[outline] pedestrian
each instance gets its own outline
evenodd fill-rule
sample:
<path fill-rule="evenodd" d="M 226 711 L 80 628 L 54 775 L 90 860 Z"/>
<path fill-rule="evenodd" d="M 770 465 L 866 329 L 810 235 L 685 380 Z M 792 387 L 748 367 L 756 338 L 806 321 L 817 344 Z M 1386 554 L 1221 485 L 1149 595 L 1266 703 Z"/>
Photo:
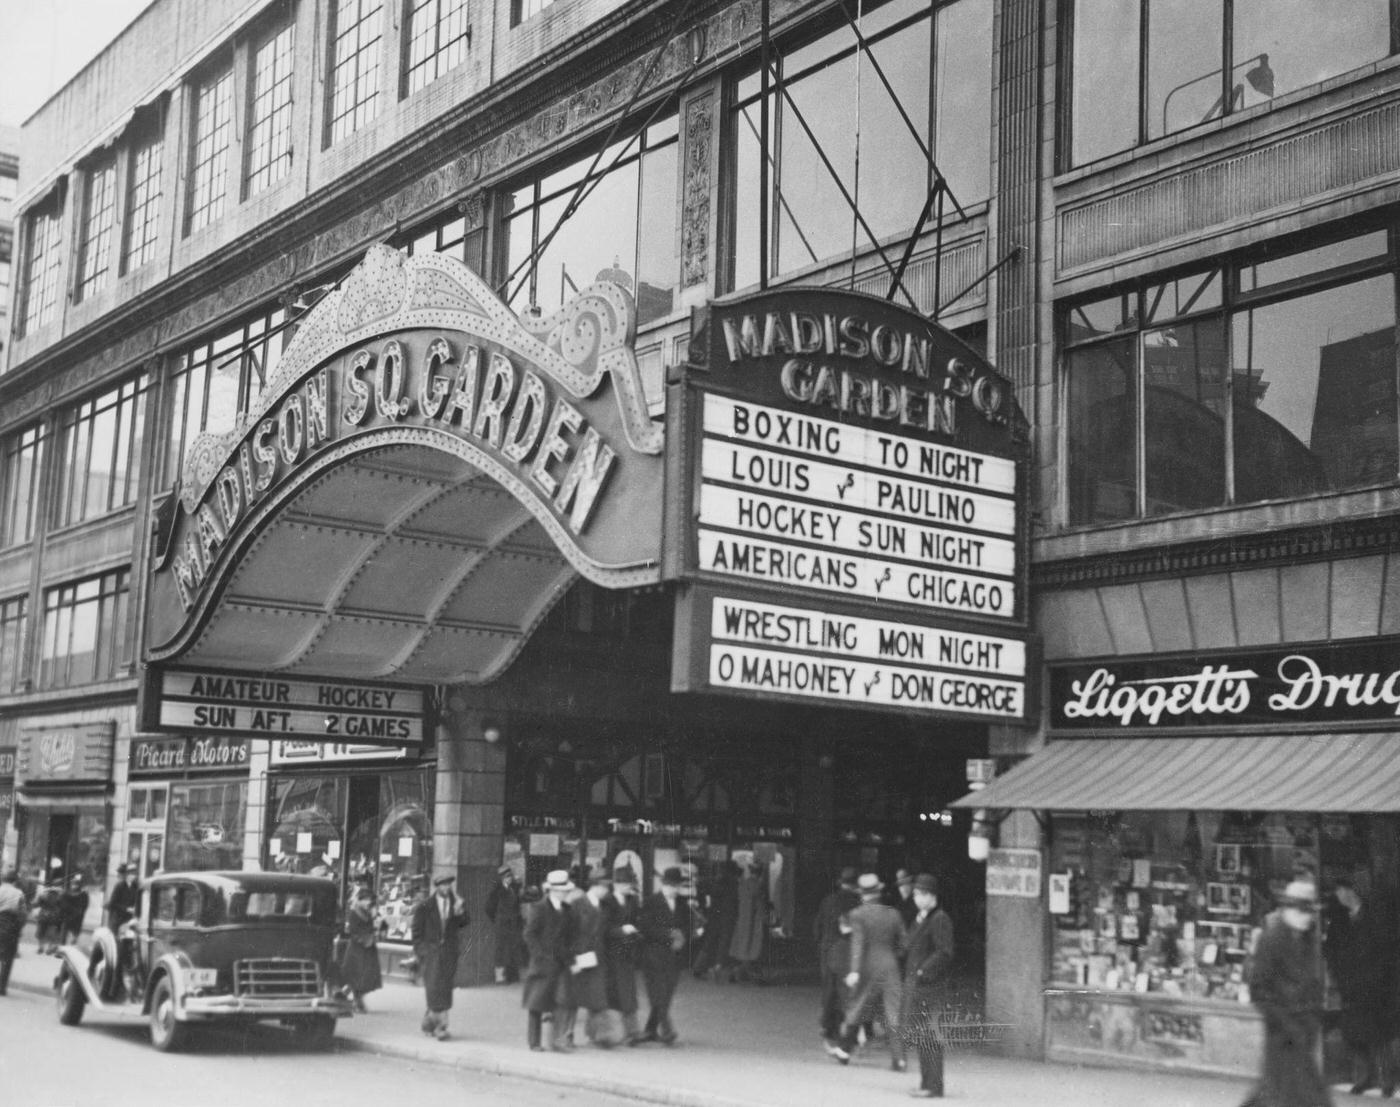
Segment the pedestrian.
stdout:
<path fill-rule="evenodd" d="M 819 904 L 814 923 L 814 936 L 818 952 L 821 994 L 820 1028 L 828 1053 L 834 1054 L 840 1047 L 841 1026 L 847 997 L 845 991 L 844 977 L 849 968 L 849 925 L 843 924 L 843 917 L 861 901 L 856 889 L 857 874 L 853 867 L 841 869 L 835 888 L 826 895 Z"/>
<path fill-rule="evenodd" d="M 497 871 L 498 880 L 491 888 L 484 905 L 484 912 L 492 927 L 494 938 L 494 961 L 495 983 L 500 984 L 518 982 L 524 919 L 522 914 L 520 889 L 510 865 L 502 864 Z"/>
<path fill-rule="evenodd" d="M 553 870 L 546 877 L 543 897 L 532 909 L 524 928 L 524 940 L 528 956 L 521 1004 L 527 1009 L 527 1041 L 531 1051 L 541 1051 L 546 1048 L 542 1040 L 543 1025 L 546 1019 L 551 1020 L 552 1032 L 548 1048 L 558 1052 L 572 1052 L 573 1046 L 568 1037 L 568 1025 L 573 1008 L 572 979 L 574 926 L 572 913 L 567 901 L 574 886 L 565 870 Z"/>
<path fill-rule="evenodd" d="M 660 890 L 647 897 L 640 910 L 638 923 L 642 941 L 641 960 L 649 1007 L 648 1019 L 639 1041 L 659 1041 L 667 1045 L 674 1044 L 678 1036 L 670 1014 L 681 971 L 681 959 L 692 931 L 692 918 L 688 901 L 679 894 L 683 878 L 679 867 L 668 867 L 662 873 Z"/>
<path fill-rule="evenodd" d="M 1353 1060 L 1356 1079 L 1350 1093 L 1357 1096 L 1377 1086 L 1386 1098 L 1394 1094 L 1396 1081 L 1387 1057 L 1396 1029 L 1397 950 L 1392 937 L 1396 923 L 1361 893 L 1364 886 L 1346 879 L 1338 880 L 1332 894 L 1340 910 L 1331 917 L 1322 946 L 1341 1000 L 1340 1030 Z"/>
<path fill-rule="evenodd" d="M 707 920 L 699 957 L 691 971 L 698 980 L 709 973 L 718 981 L 730 965 L 729 951 L 737 921 L 739 908 L 738 895 L 739 867 L 730 859 L 723 863 L 717 876 L 707 907 Z"/>
<path fill-rule="evenodd" d="M 28 915 L 28 901 L 20 886 L 19 872 L 13 868 L 5 871 L 0 880 L 0 996 L 6 995 L 12 964 L 17 954 L 20 935 Z"/>
<path fill-rule="evenodd" d="M 107 901 L 105 912 L 108 926 L 114 935 L 119 933 L 122 926 L 136 917 L 139 908 L 140 892 L 136 866 L 129 863 L 122 863 L 117 868 L 118 882 Z"/>
<path fill-rule="evenodd" d="M 902 1003 L 901 963 L 906 950 L 907 933 L 899 910 L 880 902 L 884 886 L 875 873 L 865 873 L 858 878 L 857 889 L 862 902 L 845 916 L 851 929 L 849 967 L 844 981 L 851 992 L 842 1026 L 842 1042 L 832 1055 L 842 1064 L 847 1064 L 856 1047 L 857 1028 L 878 1008 L 883 1009 L 892 1067 L 896 1072 L 905 1070 L 904 1047 L 900 1032 L 900 1011 Z"/>
<path fill-rule="evenodd" d="M 917 910 L 913 927 L 908 940 L 904 985 L 904 1007 L 900 1020 L 906 1037 L 912 1042 L 919 1058 L 921 1084 L 909 1094 L 918 1098 L 942 1097 L 944 1093 L 944 1043 L 939 1026 L 939 1014 L 946 998 L 946 984 L 955 956 L 954 927 L 951 918 L 941 905 L 937 878 L 922 872 L 911 881 L 911 894 Z"/>
<path fill-rule="evenodd" d="M 606 1013 L 609 1007 L 606 968 L 606 943 L 604 901 L 611 895 L 612 875 L 603 868 L 591 875 L 587 893 L 577 896 L 570 904 L 574 914 L 572 985 L 575 1021 L 578 1009 L 585 1012 L 584 1034 L 587 1039 L 600 1048 L 608 1048 L 617 1043 L 615 1037 L 606 1027 Z"/>
<path fill-rule="evenodd" d="M 897 909 L 907 928 L 911 925 L 917 912 L 917 908 L 913 896 L 913 885 L 914 877 L 908 869 L 901 867 L 896 872 L 894 892 L 889 902 Z"/>
<path fill-rule="evenodd" d="M 433 880 L 434 894 L 420 903 L 415 910 L 411 926 L 411 935 L 425 992 L 426 1010 L 421 1025 L 422 1031 L 442 1041 L 449 1038 L 449 1020 L 460 950 L 459 932 L 470 922 L 463 901 L 453 893 L 455 876 L 443 873 Z"/>
<path fill-rule="evenodd" d="M 62 912 L 61 907 L 64 888 L 64 884 L 60 881 L 42 886 L 37 898 L 36 935 L 39 954 L 49 954 L 56 953 L 62 937 Z"/>
<path fill-rule="evenodd" d="M 60 941 L 64 944 L 75 944 L 80 937 L 90 901 L 90 897 L 84 886 L 83 877 L 79 874 L 72 874 L 60 901 Z"/>
<path fill-rule="evenodd" d="M 734 929 L 729 948 L 729 955 L 732 966 L 729 979 L 762 982 L 762 971 L 760 965 L 769 913 L 767 866 L 753 861 L 744 871 L 737 883 L 737 904 Z"/>
<path fill-rule="evenodd" d="M 1311 881 L 1291 880 L 1278 902 L 1278 911 L 1268 918 L 1255 946 L 1248 978 L 1251 1001 L 1264 1017 L 1265 1040 L 1261 1077 L 1243 1107 L 1331 1107 L 1333 1100 L 1316 1062 L 1323 1003 L 1323 980 L 1309 932 L 1313 928 L 1317 906 L 1316 887 Z"/>
<path fill-rule="evenodd" d="M 346 946 L 340 969 L 343 988 L 351 999 L 355 1010 L 361 1013 L 368 1012 L 363 998 L 366 994 L 381 989 L 383 981 L 377 946 L 378 925 L 373 904 L 373 896 L 369 887 L 361 885 L 357 889 L 346 919 Z"/>
<path fill-rule="evenodd" d="M 624 1040 L 630 1045 L 637 1045 L 642 1038 L 638 1017 L 638 1001 L 636 975 L 640 940 L 639 926 L 640 902 L 631 869 L 623 866 L 614 870 L 612 894 L 601 903 L 604 915 L 606 974 L 609 1008 L 619 1012 L 622 1019 Z"/>

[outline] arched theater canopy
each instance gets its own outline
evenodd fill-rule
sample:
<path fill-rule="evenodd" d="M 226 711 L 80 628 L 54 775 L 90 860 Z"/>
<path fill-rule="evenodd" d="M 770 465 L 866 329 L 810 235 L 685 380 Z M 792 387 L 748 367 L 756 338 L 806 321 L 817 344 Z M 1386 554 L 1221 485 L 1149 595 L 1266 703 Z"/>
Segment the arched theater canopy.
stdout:
<path fill-rule="evenodd" d="M 548 319 L 519 319 L 467 267 L 446 256 L 408 257 L 377 246 L 351 275 L 306 317 L 258 401 L 229 434 L 197 440 L 185 464 L 179 494 L 163 514 L 148 601 L 148 662 L 416 683 L 483 683 L 501 672 L 576 574 L 615 588 L 656 582 L 660 576 L 663 428 L 649 419 L 633 352 L 634 319 L 630 297 L 614 285 L 599 282 Z"/>

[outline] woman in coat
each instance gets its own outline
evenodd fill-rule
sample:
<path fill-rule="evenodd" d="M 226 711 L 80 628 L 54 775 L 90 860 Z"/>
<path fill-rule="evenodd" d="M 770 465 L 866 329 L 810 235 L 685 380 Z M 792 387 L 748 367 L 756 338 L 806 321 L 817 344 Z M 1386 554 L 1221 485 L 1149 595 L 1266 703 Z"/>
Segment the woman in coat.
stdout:
<path fill-rule="evenodd" d="M 599 1033 L 598 1018 L 609 1006 L 606 974 L 605 919 L 602 906 L 612 887 L 611 875 L 601 871 L 591 878 L 588 894 L 578 895 L 569 903 L 574 915 L 572 982 L 573 998 L 576 1008 L 585 1011 L 585 1036 L 596 1045 L 606 1048 L 614 1043 Z"/>
<path fill-rule="evenodd" d="M 572 1052 L 573 1047 L 567 1036 L 567 1026 L 574 1007 L 572 992 L 572 976 L 574 929 L 573 913 L 566 900 L 574 887 L 567 872 L 557 869 L 548 875 L 545 885 L 545 897 L 532 908 L 524 929 L 524 939 L 528 955 L 521 1003 L 528 1012 L 527 1037 L 530 1050 L 543 1051 L 542 1024 L 547 1015 L 552 1018 L 554 1027 L 550 1048 L 559 1052 Z"/>
<path fill-rule="evenodd" d="M 737 884 L 737 909 L 734 929 L 729 949 L 729 957 L 737 965 L 730 978 L 759 980 L 761 975 L 758 966 L 762 953 L 768 910 L 766 866 L 755 863 L 748 868 Z"/>
<path fill-rule="evenodd" d="M 498 870 L 498 880 L 486 898 L 484 909 L 487 918 L 491 923 L 495 941 L 494 948 L 495 979 L 497 984 L 512 983 L 518 980 L 524 918 L 521 908 L 521 898 L 519 886 L 509 865 L 501 865 Z"/>
<path fill-rule="evenodd" d="M 603 923 L 608 1007 L 621 1012 L 625 1039 L 631 1045 L 641 1040 L 641 1030 L 638 1017 L 637 962 L 640 940 L 639 925 L 640 901 L 630 868 L 617 868 L 613 875 L 613 893 L 600 904 L 604 919 Z"/>
<path fill-rule="evenodd" d="M 341 977 L 344 988 L 352 999 L 356 1011 L 363 1013 L 367 1010 L 362 996 L 382 987 L 382 976 L 377 947 L 377 928 L 372 895 L 368 887 L 360 886 L 347 914 L 346 927 L 347 941 L 341 967 Z"/>

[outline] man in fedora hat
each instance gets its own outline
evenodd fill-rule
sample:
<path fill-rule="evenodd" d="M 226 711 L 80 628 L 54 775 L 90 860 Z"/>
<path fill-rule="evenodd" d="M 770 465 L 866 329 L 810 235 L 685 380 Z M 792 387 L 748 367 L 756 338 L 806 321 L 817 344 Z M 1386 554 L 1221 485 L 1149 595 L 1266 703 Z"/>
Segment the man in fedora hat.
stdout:
<path fill-rule="evenodd" d="M 662 873 L 660 890 L 648 897 L 641 907 L 638 924 L 642 941 L 641 957 L 643 973 L 650 1010 L 643 1035 L 638 1041 L 658 1041 L 672 1045 L 678 1037 L 671 1018 L 671 1007 L 679 980 L 681 961 L 692 933 L 692 918 L 688 901 L 679 894 L 684 878 L 679 867 L 669 867 Z"/>
<path fill-rule="evenodd" d="M 895 887 L 892 897 L 887 901 L 898 910 L 907 928 L 912 926 L 917 910 L 913 895 L 914 875 L 906 868 L 902 867 L 896 870 Z"/>
<path fill-rule="evenodd" d="M 904 1048 L 900 1032 L 900 1016 L 902 1001 L 901 962 L 906 950 L 906 930 L 898 909 L 879 902 L 885 886 L 873 872 L 858 877 L 857 889 L 862 902 L 848 913 L 847 920 L 851 930 L 849 967 L 844 981 L 851 993 L 842 1024 L 842 1041 L 832 1054 L 840 1063 L 847 1064 L 856 1045 L 856 1028 L 882 1005 L 891 1053 L 891 1065 L 897 1072 L 905 1069 Z"/>
<path fill-rule="evenodd" d="M 860 897 L 856 890 L 857 872 L 851 866 L 841 870 L 834 889 L 825 896 L 819 905 L 814 922 L 814 935 L 818 951 L 821 988 L 821 1005 L 820 1024 L 827 1051 L 833 1055 L 840 1047 L 841 1024 L 846 1002 L 844 978 L 849 969 L 849 925 L 843 920 L 848 912 L 860 904 Z"/>
<path fill-rule="evenodd" d="M 521 910 L 520 889 L 510 864 L 502 864 L 497 871 L 498 879 L 487 896 L 484 906 L 485 917 L 491 922 L 494 938 L 494 958 L 495 980 L 497 984 L 513 983 L 518 980 L 523 927 L 524 921 Z"/>
<path fill-rule="evenodd" d="M 640 1041 L 642 1035 L 638 1020 L 638 1001 L 636 977 L 640 938 L 640 903 L 631 868 L 625 866 L 614 869 L 612 893 L 601 902 L 604 920 L 608 1007 L 621 1013 L 625 1040 L 630 1044 Z"/>
<path fill-rule="evenodd" d="M 108 899 L 106 906 L 107 926 L 114 934 L 118 934 L 122 925 L 134 918 L 139 910 L 140 890 L 137 878 L 137 868 L 134 864 L 122 863 L 116 869 L 119 880 Z"/>
<path fill-rule="evenodd" d="M 1277 899 L 1278 910 L 1268 918 L 1255 946 L 1248 978 L 1251 1001 L 1264 1016 L 1265 1040 L 1261 1078 L 1245 1102 L 1245 1107 L 1332 1107 L 1331 1095 L 1316 1062 L 1324 995 L 1322 977 L 1314 946 L 1308 935 L 1314 924 L 1317 910 L 1317 891 L 1312 880 L 1294 878 Z"/>
<path fill-rule="evenodd" d="M 463 901 L 452 892 L 456 876 L 444 872 L 433 880 L 434 894 L 420 903 L 415 910 L 411 925 L 411 937 L 420 965 L 421 978 L 425 989 L 426 1011 L 421 1026 L 423 1032 L 443 1041 L 449 1037 L 448 1024 L 460 951 L 459 933 L 470 922 Z"/>
<path fill-rule="evenodd" d="M 571 974 L 575 928 L 573 914 L 568 901 L 575 887 L 566 870 L 554 870 L 549 873 L 544 884 L 545 897 L 532 909 L 524 930 L 524 940 L 528 955 L 522 1001 L 528 1013 L 527 1042 L 532 1051 L 543 1051 L 542 1028 L 546 1017 L 551 1018 L 552 1030 L 550 1048 L 558 1052 L 571 1052 L 573 1047 L 569 1034 L 573 1003 Z"/>
<path fill-rule="evenodd" d="M 916 909 L 915 921 L 909 938 L 905 973 L 902 1024 L 919 1057 L 921 1079 L 918 1087 L 910 1095 L 921 1098 L 941 1097 L 944 1093 L 944 1050 L 937 1017 L 944 1000 L 943 987 L 952 967 L 955 952 L 953 924 L 949 915 L 941 908 L 938 880 L 930 874 L 920 873 L 911 882 L 912 896 Z"/>

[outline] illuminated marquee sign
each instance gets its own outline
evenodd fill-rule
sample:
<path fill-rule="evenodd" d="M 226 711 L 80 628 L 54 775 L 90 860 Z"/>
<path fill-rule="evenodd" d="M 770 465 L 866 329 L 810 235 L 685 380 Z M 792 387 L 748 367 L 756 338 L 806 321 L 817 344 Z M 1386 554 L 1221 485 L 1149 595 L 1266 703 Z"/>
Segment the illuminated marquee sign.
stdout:
<path fill-rule="evenodd" d="M 864 295 L 821 289 L 785 289 L 713 303 L 692 329 L 690 364 L 667 398 L 672 433 L 685 444 L 672 452 L 672 495 L 668 512 L 667 574 L 692 583 L 681 593 L 673 688 L 787 696 L 948 715 L 1023 721 L 1026 717 L 1025 425 L 1008 384 L 965 344 L 917 314 Z"/>
<path fill-rule="evenodd" d="M 241 734 L 256 737 L 375 746 L 421 746 L 425 736 L 425 695 L 421 689 L 359 682 L 333 682 L 257 676 L 240 673 L 161 670 L 156 718 L 147 721 L 151 729 L 209 734 Z"/>

